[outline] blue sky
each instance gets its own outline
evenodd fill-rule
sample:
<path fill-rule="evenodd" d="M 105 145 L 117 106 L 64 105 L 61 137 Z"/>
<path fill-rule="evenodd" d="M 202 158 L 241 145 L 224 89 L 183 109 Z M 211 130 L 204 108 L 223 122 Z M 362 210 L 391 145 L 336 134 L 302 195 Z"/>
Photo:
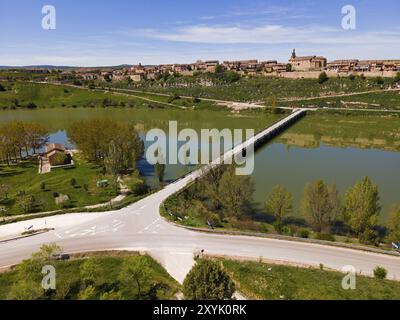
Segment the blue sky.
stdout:
<path fill-rule="evenodd" d="M 0 65 L 21 65 L 44 64 L 90 66 L 144 63 L 148 64 L 193 62 L 198 59 L 211 59 L 228 60 L 256 58 L 262 60 L 271 58 L 286 62 L 294 46 L 299 55 L 324 55 L 330 60 L 340 58 L 400 58 L 400 25 L 398 15 L 400 8 L 400 0 L 349 0 L 345 1 L 295 0 L 151 0 L 144 1 L 130 0 L 79 0 L 0 0 Z M 44 5 L 54 5 L 57 13 L 57 30 L 43 30 L 41 26 L 42 15 L 41 10 Z M 357 30 L 345 30 L 341 27 L 342 7 L 349 4 L 356 8 Z"/>

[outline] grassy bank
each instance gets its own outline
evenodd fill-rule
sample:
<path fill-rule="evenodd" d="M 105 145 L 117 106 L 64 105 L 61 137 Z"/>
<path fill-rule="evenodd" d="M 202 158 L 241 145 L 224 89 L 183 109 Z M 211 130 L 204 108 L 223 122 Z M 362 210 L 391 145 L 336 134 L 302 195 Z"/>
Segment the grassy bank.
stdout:
<path fill-rule="evenodd" d="M 374 92 L 350 96 L 320 98 L 309 100 L 287 101 L 280 101 L 278 105 L 286 107 L 301 107 L 305 106 L 314 107 L 353 109 L 367 109 L 380 110 L 385 109 L 396 110 L 400 110 L 400 91 L 384 91 L 382 92 Z"/>
<path fill-rule="evenodd" d="M 141 256 L 131 253 L 116 252 L 118 253 L 90 254 L 75 255 L 70 261 L 53 261 L 49 263 L 55 267 L 57 274 L 56 290 L 45 294 L 40 286 L 42 277 L 41 270 L 42 263 L 31 262 L 24 262 L 12 271 L 0 274 L 0 300 L 10 299 L 47 300 L 75 300 L 79 299 L 96 300 L 146 300 L 173 299 L 179 288 L 179 284 L 154 260 L 148 256 Z M 139 287 L 135 279 L 129 279 L 127 273 L 130 267 L 140 267 Z M 29 289 L 24 292 L 23 288 Z"/>
<path fill-rule="evenodd" d="M 400 299 L 400 282 L 385 280 L 379 280 L 358 275 L 356 279 L 356 290 L 344 290 L 341 285 L 344 274 L 339 272 L 310 268 L 304 268 L 289 266 L 251 262 L 244 262 L 220 259 L 221 262 L 226 270 L 235 281 L 240 292 L 250 299 L 271 300 L 396 300 Z"/>

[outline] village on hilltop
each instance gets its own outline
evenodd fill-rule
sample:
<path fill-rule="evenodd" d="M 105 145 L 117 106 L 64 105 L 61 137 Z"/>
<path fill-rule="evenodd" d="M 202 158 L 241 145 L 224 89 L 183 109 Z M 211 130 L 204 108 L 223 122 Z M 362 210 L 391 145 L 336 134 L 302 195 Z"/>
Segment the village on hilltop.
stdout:
<path fill-rule="evenodd" d="M 326 72 L 327 76 L 332 77 L 356 75 L 362 75 L 366 77 L 394 77 L 400 70 L 400 59 L 396 60 L 364 60 L 352 59 L 328 61 L 324 56 L 297 56 L 295 48 L 286 64 L 276 60 L 260 61 L 256 59 L 249 60 L 229 61 L 221 62 L 217 60 L 211 60 L 205 61 L 199 60 L 190 64 L 175 64 L 145 65 L 139 64 L 130 66 L 112 67 L 80 68 L 70 68 L 60 71 L 62 74 L 67 76 L 73 74 L 87 81 L 97 80 L 108 81 L 122 81 L 127 80 L 131 82 L 139 82 L 147 80 L 155 80 L 165 74 L 187 76 L 192 76 L 203 73 L 216 73 L 226 71 L 236 72 L 242 76 L 274 76 L 297 79 L 298 78 L 318 78 L 321 72 Z M 45 68 L 30 68 L 31 71 L 39 73 L 49 73 L 52 71 Z"/>

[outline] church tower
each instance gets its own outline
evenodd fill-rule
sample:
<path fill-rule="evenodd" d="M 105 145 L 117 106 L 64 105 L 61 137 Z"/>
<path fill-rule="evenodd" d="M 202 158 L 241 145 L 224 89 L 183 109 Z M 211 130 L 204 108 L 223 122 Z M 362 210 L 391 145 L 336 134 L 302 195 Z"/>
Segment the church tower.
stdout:
<path fill-rule="evenodd" d="M 292 52 L 291 58 L 294 59 L 296 58 L 296 52 L 294 48 Z"/>

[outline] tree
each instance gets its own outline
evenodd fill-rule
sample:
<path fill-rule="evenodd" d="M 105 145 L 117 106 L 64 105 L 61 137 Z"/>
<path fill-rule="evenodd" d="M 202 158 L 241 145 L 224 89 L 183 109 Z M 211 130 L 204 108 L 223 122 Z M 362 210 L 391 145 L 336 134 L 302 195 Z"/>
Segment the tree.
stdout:
<path fill-rule="evenodd" d="M 26 279 L 20 279 L 13 284 L 8 294 L 7 298 L 10 300 L 38 300 L 42 298 L 44 291 L 41 287 L 39 281 L 34 281 Z"/>
<path fill-rule="evenodd" d="M 320 84 L 322 84 L 330 79 L 328 77 L 326 73 L 327 72 L 321 72 L 318 78 L 319 85 Z"/>
<path fill-rule="evenodd" d="M 164 181 L 165 172 L 165 168 L 166 168 L 165 164 L 160 163 L 156 163 L 155 166 L 155 173 L 160 183 Z"/>
<path fill-rule="evenodd" d="M 1 84 L 0 85 L 0 92 L 2 92 L 6 91 L 5 87 Z"/>
<path fill-rule="evenodd" d="M 250 176 L 240 176 L 236 175 L 234 166 L 230 166 L 224 173 L 222 176 L 218 186 L 219 200 L 223 207 L 225 211 L 228 215 L 238 217 L 244 214 L 250 203 L 254 192 L 254 182 Z"/>
<path fill-rule="evenodd" d="M 8 198 L 8 193 L 10 189 L 10 186 L 6 184 L 2 183 L 1 185 L 0 183 L 0 201 L 4 200 Z"/>
<path fill-rule="evenodd" d="M 16 201 L 16 205 L 21 209 L 24 214 L 31 212 L 34 209 L 35 205 L 35 200 L 34 196 L 30 195 L 21 195 Z"/>
<path fill-rule="evenodd" d="M 135 168 L 136 162 L 144 155 L 144 145 L 135 128 L 134 124 L 121 123 L 108 119 L 95 119 L 76 122 L 72 124 L 68 130 L 68 134 L 71 140 L 88 160 L 103 166 L 105 168 L 110 152 L 115 154 L 109 156 L 114 158 L 111 162 L 118 167 L 121 171 Z M 116 153 L 120 154 L 115 159 Z"/>
<path fill-rule="evenodd" d="M 51 260 L 54 256 L 61 253 L 62 252 L 62 248 L 58 245 L 56 243 L 53 243 L 49 244 L 45 244 L 40 247 L 40 251 L 32 254 L 32 258 L 30 259 L 34 260 L 44 262 Z"/>
<path fill-rule="evenodd" d="M 286 72 L 291 72 L 292 70 L 292 65 L 291 64 L 287 64 L 286 67 Z"/>
<path fill-rule="evenodd" d="M 101 272 L 100 264 L 98 260 L 94 258 L 91 258 L 83 262 L 80 267 L 80 276 L 86 287 L 88 287 L 98 285 L 98 283 Z"/>
<path fill-rule="evenodd" d="M 355 234 L 359 235 L 376 225 L 381 208 L 379 202 L 379 194 L 378 187 L 372 183 L 369 177 L 365 177 L 364 179 L 357 183 L 346 192 L 344 199 L 344 208 L 343 213 L 345 222 L 348 226 Z"/>
<path fill-rule="evenodd" d="M 142 298 L 144 284 L 149 281 L 150 277 L 150 272 L 148 262 L 145 256 L 137 256 L 135 257 L 130 257 L 123 262 L 122 269 L 119 276 L 122 282 L 126 282 L 128 283 L 133 282 L 137 289 L 137 298 L 140 299 Z"/>
<path fill-rule="evenodd" d="M 217 262 L 207 259 L 197 259 L 195 266 L 191 270 L 186 277 L 183 284 L 183 292 L 186 299 L 193 300 L 220 300 L 231 299 L 235 291 L 235 285 L 228 275 Z"/>
<path fill-rule="evenodd" d="M 388 234 L 388 238 L 390 242 L 396 243 L 400 243 L 400 205 L 396 205 L 391 211 L 389 220 L 387 224 Z"/>
<path fill-rule="evenodd" d="M 285 216 L 289 215 L 292 211 L 293 207 L 293 197 L 291 193 L 286 190 L 283 186 L 277 185 L 273 189 L 270 195 L 269 195 L 265 204 L 266 209 L 273 215 L 278 223 L 281 223 Z"/>
<path fill-rule="evenodd" d="M 96 288 L 92 286 L 87 286 L 83 291 L 79 292 L 78 296 L 78 300 L 97 300 Z"/>
<path fill-rule="evenodd" d="M 340 203 L 337 189 L 335 183 L 328 187 L 323 181 L 319 180 L 309 184 L 305 188 L 302 204 L 302 211 L 307 221 L 315 231 L 329 233 L 332 223 L 335 219 L 339 211 Z"/>

